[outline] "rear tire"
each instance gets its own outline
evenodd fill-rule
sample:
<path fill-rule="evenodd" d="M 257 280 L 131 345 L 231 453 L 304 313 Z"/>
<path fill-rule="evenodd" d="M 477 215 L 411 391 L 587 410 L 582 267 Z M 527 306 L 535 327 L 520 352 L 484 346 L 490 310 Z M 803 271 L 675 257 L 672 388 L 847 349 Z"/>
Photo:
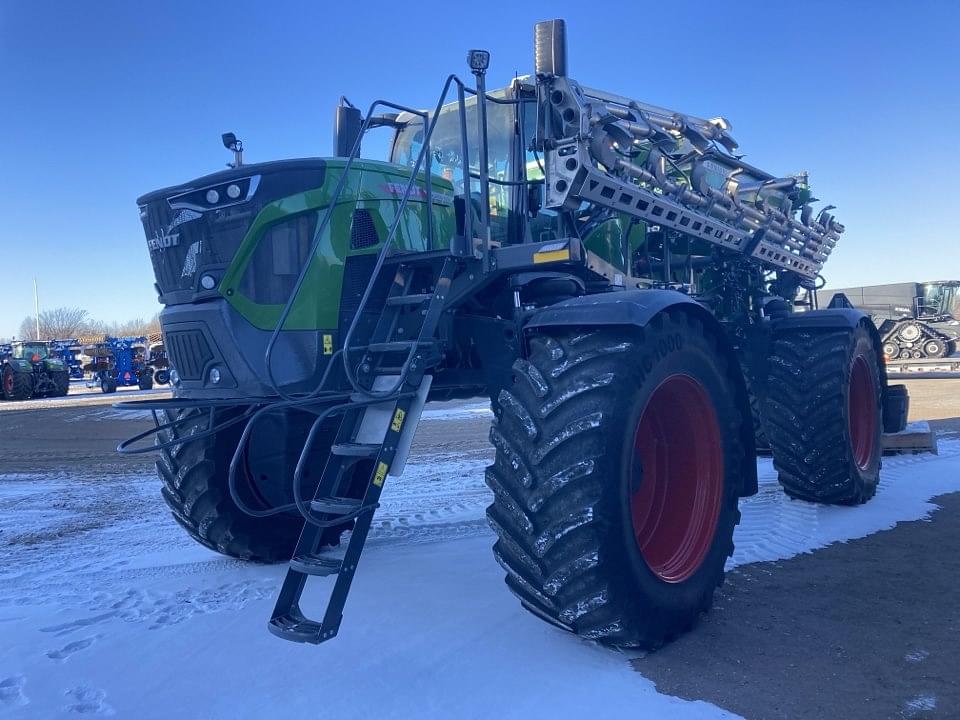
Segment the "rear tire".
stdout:
<path fill-rule="evenodd" d="M 882 426 L 881 379 L 877 352 L 871 335 L 864 324 L 852 329 L 796 330 L 774 331 L 765 422 L 779 481 L 789 496 L 815 502 L 835 504 L 856 504 L 866 502 L 875 494 L 878 482 L 882 448 Z"/>
<path fill-rule="evenodd" d="M 117 388 L 117 383 L 115 379 L 111 378 L 102 378 L 100 382 L 101 391 L 105 394 L 116 392 Z"/>
<path fill-rule="evenodd" d="M 52 379 L 56 389 L 55 388 L 54 396 L 61 397 L 68 395 L 70 384 L 70 376 L 69 372 L 64 372 L 60 373 L 52 373 Z"/>
<path fill-rule="evenodd" d="M 174 518 L 194 540 L 212 550 L 234 558 L 269 563 L 288 560 L 291 556 L 303 526 L 303 518 L 294 512 L 256 518 L 243 512 L 230 495 L 228 484 L 229 465 L 243 425 L 239 423 L 212 436 L 190 441 L 189 437 L 207 429 L 208 412 L 197 409 L 186 409 L 176 415 L 168 411 L 168 420 L 179 418 L 185 422 L 158 433 L 158 442 L 163 443 L 183 437 L 185 442 L 161 451 L 156 466 L 162 485 L 162 495 Z M 247 472 L 247 481 L 238 478 L 238 491 L 244 503 L 259 510 L 277 506 L 265 498 Z M 347 525 L 324 530 L 322 545 L 336 545 Z M 283 497 L 278 504 L 285 504 L 289 498 Z M 223 415 L 218 415 L 216 422 L 223 421 Z M 304 490 L 307 497 L 312 497 L 311 491 Z"/>
<path fill-rule="evenodd" d="M 3 385 L 3 392 L 5 399 L 14 401 L 27 400 L 32 396 L 33 388 L 32 373 L 18 372 L 8 365 L 3 367 L 2 379 Z"/>
<path fill-rule="evenodd" d="M 165 369 L 163 370 L 157 370 L 154 375 L 153 379 L 155 384 L 165 385 L 169 383 L 169 371 Z"/>
<path fill-rule="evenodd" d="M 485 476 L 495 498 L 486 515 L 498 537 L 493 554 L 507 573 L 506 583 L 528 611 L 564 629 L 611 646 L 655 648 L 690 629 L 711 603 L 714 590 L 723 580 L 725 560 L 731 555 L 744 469 L 755 461 L 741 441 L 742 422 L 733 391 L 740 365 L 726 361 L 717 342 L 706 334 L 698 321 L 676 312 L 658 315 L 644 330 L 557 330 L 555 336 L 534 336 L 529 359 L 515 362 L 513 385 L 499 394 L 500 416 L 490 430 L 497 457 Z M 697 424 L 708 442 L 695 443 Z"/>

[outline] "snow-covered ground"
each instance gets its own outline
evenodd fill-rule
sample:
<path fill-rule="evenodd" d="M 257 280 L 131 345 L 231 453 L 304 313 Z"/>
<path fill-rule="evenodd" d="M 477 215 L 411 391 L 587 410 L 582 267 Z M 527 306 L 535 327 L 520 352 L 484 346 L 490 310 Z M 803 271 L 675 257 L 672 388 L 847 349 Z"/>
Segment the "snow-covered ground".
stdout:
<path fill-rule="evenodd" d="M 264 628 L 285 567 L 254 566 L 222 558 L 194 544 L 168 517 L 151 474 L 128 476 L 109 466 L 100 476 L 0 474 L 0 718 L 55 718 L 81 713 L 147 720 L 154 718 L 576 718 L 621 715 L 640 718 L 724 718 L 732 715 L 711 705 L 662 695 L 628 664 L 629 657 L 574 638 L 527 615 L 508 592 L 489 549 L 493 538 L 482 517 L 490 497 L 482 479 L 487 450 L 412 459 L 404 476 L 388 486 L 345 613 L 339 638 L 318 647 L 282 642 Z M 941 441 L 940 454 L 885 458 L 880 490 L 874 501 L 857 508 L 821 507 L 785 499 L 768 460 L 760 460 L 761 492 L 743 502 L 732 565 L 783 558 L 924 517 L 934 509 L 930 497 L 960 489 L 960 441 Z M 424 423 L 442 423 L 453 417 L 485 417 L 483 405 L 426 411 Z M 312 587 L 325 590 L 325 580 L 313 580 Z"/>
<path fill-rule="evenodd" d="M 118 387 L 116 393 L 104 394 L 99 387 L 87 387 L 86 381 L 71 380 L 70 389 L 68 395 L 63 397 L 51 397 L 33 398 L 21 401 L 0 401 L 0 412 L 16 410 L 63 407 L 81 405 L 109 405 L 115 402 L 146 399 L 154 397 L 164 397 L 169 396 L 171 391 L 169 386 L 157 386 L 150 390 L 141 390 L 136 386 L 126 386 Z"/>

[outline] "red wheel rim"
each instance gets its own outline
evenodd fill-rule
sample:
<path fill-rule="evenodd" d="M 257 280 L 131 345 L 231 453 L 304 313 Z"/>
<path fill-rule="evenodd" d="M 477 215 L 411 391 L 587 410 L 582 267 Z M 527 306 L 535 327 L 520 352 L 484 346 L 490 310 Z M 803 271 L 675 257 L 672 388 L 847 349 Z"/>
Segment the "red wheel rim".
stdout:
<path fill-rule="evenodd" d="M 858 467 L 863 471 L 869 464 L 873 456 L 876 439 L 877 416 L 876 401 L 876 389 L 872 371 L 862 354 L 855 359 L 850 372 L 848 402 L 848 428 L 853 458 Z"/>
<path fill-rule="evenodd" d="M 12 372 L 7 372 L 4 378 L 4 389 L 8 394 L 13 392 L 14 383 L 13 374 Z"/>
<path fill-rule="evenodd" d="M 723 456 L 719 425 L 713 405 L 704 387 L 688 374 L 673 374 L 663 380 L 651 394 L 642 412 L 635 431 L 631 485 L 635 489 L 630 499 L 631 518 L 635 539 L 645 563 L 658 578 L 669 583 L 680 583 L 695 573 L 708 553 L 714 537 L 722 500 L 723 476 Z"/>

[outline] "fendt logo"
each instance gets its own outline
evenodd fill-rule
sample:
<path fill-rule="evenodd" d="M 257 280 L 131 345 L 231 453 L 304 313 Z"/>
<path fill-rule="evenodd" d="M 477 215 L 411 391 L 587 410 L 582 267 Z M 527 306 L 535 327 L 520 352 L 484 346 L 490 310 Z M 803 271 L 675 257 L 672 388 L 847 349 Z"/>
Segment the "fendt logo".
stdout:
<path fill-rule="evenodd" d="M 161 251 L 165 249 L 179 245 L 180 233 L 165 233 L 158 230 L 153 237 L 147 240 L 148 248 L 152 251 Z"/>

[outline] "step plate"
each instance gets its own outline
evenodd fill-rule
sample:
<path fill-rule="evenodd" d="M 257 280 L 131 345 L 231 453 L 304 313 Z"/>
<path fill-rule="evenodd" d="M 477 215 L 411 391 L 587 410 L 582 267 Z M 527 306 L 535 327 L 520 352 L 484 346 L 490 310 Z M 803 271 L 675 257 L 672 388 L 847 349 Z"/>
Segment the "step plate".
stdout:
<path fill-rule="evenodd" d="M 321 557 L 310 555 L 293 557 L 288 564 L 291 569 L 304 574 L 314 576 L 328 576 L 338 574 L 342 564 L 340 559 L 329 557 Z"/>
<path fill-rule="evenodd" d="M 295 642 L 317 644 L 331 638 L 333 634 L 323 638 L 322 626 L 318 623 L 306 619 L 301 616 L 291 615 L 282 615 L 271 619 L 268 624 L 268 628 L 271 633 L 283 639 Z"/>

